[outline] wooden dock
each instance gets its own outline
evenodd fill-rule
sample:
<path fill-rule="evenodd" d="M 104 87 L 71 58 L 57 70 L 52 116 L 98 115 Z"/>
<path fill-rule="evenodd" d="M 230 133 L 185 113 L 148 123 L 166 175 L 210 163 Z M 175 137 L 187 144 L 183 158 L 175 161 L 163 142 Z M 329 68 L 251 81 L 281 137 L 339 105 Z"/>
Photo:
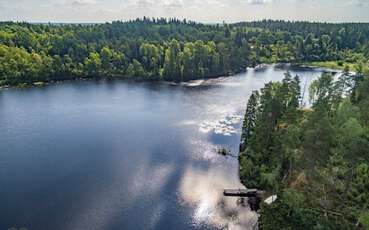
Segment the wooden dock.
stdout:
<path fill-rule="evenodd" d="M 265 192 L 255 189 L 224 189 L 223 195 L 225 196 L 236 197 L 259 197 Z"/>

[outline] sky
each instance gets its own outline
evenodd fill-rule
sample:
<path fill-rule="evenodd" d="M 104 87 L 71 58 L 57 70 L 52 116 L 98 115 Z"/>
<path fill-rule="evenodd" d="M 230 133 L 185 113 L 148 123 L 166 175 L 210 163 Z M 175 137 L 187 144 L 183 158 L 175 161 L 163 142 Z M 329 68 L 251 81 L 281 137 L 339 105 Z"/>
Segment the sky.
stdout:
<path fill-rule="evenodd" d="M 75 23 L 89 23 L 104 22 L 118 20 L 127 20 L 145 16 L 150 17 L 173 17 L 181 19 L 185 18 L 194 21 L 206 23 L 220 23 L 224 21 L 228 23 L 234 22 L 267 19 L 301 20 L 308 21 L 343 22 L 369 22 L 369 0 L 0 0 L 0 21 L 56 22 Z"/>

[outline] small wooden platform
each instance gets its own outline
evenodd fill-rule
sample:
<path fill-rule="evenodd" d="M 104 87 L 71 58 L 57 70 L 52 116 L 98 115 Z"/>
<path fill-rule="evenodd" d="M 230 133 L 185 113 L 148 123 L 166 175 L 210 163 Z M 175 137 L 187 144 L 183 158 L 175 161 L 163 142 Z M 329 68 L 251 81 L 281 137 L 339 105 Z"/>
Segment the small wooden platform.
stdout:
<path fill-rule="evenodd" d="M 224 189 L 223 195 L 225 196 L 236 197 L 257 197 L 261 196 L 264 192 L 256 189 Z"/>

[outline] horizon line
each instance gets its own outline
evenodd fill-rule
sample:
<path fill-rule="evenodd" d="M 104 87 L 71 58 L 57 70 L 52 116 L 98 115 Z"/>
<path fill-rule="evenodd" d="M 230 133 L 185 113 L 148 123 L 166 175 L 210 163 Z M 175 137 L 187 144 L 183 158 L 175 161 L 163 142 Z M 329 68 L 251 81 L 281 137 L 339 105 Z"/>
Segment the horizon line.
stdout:
<path fill-rule="evenodd" d="M 125 23 L 132 22 L 138 20 L 148 19 L 152 22 L 152 19 L 159 20 L 157 19 L 174 20 L 178 20 L 182 22 L 186 21 L 187 23 L 192 22 L 198 24 L 210 25 L 229 24 L 249 23 L 256 22 L 271 21 L 276 22 L 301 23 L 329 24 L 369 24 L 369 21 L 339 21 L 333 22 L 329 21 L 325 21 L 301 20 L 279 19 L 264 18 L 264 19 L 247 20 L 230 22 L 223 21 L 221 22 L 203 22 L 184 18 L 182 19 L 178 18 L 164 17 L 148 17 L 144 16 L 140 17 L 128 19 L 120 19 L 110 20 L 99 22 L 74 22 L 48 21 L 43 21 L 21 20 L 0 20 L 0 23 L 17 23 L 40 24 L 55 24 L 64 25 L 85 25 L 104 24 L 116 22 L 121 22 Z"/>

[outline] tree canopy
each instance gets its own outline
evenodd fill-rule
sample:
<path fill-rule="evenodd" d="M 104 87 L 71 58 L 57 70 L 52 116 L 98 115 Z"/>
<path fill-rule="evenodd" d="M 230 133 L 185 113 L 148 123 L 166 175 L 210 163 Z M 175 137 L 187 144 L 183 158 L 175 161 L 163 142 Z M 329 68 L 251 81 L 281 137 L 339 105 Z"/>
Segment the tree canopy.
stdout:
<path fill-rule="evenodd" d="M 230 24 L 207 25 L 184 20 L 158 18 L 158 19 L 143 18 L 125 22 L 119 21 L 101 24 L 38 24 L 7 22 L 0 22 L 0 85 L 14 85 L 39 81 L 50 81 L 80 78 L 128 78 L 142 80 L 154 80 L 185 81 L 194 79 L 226 75 L 244 71 L 246 67 L 262 63 L 283 62 L 298 63 L 320 61 L 336 61 L 340 64 L 365 62 L 369 55 L 369 24 L 359 23 L 336 24 L 276 21 L 264 21 Z"/>
<path fill-rule="evenodd" d="M 240 176 L 243 183 L 248 187 L 255 187 L 265 190 L 270 194 L 278 194 L 278 199 L 274 204 L 262 206 L 260 222 L 262 229 L 368 229 L 369 193 L 369 125 L 368 121 L 369 89 L 369 73 L 359 72 L 353 75 L 345 72 L 337 78 L 330 74 L 324 74 L 318 79 L 313 82 L 310 88 L 310 94 L 312 106 L 310 109 L 302 108 L 298 103 L 300 95 L 299 82 L 298 77 L 292 78 L 288 73 L 281 83 L 269 83 L 259 92 L 254 92 L 249 100 L 243 126 L 240 159 Z"/>

